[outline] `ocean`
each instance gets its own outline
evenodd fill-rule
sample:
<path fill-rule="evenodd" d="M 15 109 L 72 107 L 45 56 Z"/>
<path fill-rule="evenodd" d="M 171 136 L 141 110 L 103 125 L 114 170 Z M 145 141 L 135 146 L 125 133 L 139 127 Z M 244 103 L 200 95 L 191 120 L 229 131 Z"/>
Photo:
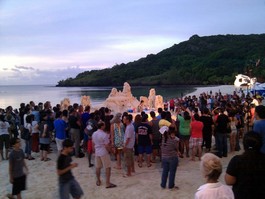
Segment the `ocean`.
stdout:
<path fill-rule="evenodd" d="M 40 102 L 50 101 L 53 106 L 60 103 L 64 98 L 69 98 L 71 103 L 81 103 L 81 96 L 85 95 L 90 96 L 92 106 L 97 106 L 101 104 L 107 98 L 111 91 L 112 87 L 56 87 L 53 85 L 18 85 L 16 86 L 12 85 L 5 86 L 0 84 L 0 108 L 5 108 L 10 105 L 14 108 L 20 108 L 20 103 L 24 102 L 26 104 L 33 100 L 36 104 Z M 164 100 L 168 100 L 172 98 L 177 98 L 188 95 L 198 95 L 203 92 L 209 93 L 210 91 L 215 92 L 229 93 L 230 94 L 235 90 L 234 86 L 226 85 L 224 86 L 211 86 L 207 87 L 203 86 L 152 86 L 131 87 L 131 91 L 133 96 L 139 100 L 139 96 L 144 96 L 148 97 L 150 88 L 155 88 L 156 92 L 156 95 L 163 95 Z M 122 92 L 122 86 L 120 87 L 115 87 Z"/>

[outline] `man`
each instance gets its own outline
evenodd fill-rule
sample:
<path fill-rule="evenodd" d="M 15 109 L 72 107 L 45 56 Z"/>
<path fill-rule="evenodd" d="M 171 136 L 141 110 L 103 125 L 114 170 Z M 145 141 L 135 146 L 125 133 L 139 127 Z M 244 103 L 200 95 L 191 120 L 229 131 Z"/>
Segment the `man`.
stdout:
<path fill-rule="evenodd" d="M 71 171 L 71 169 L 72 169 L 78 166 L 78 164 L 76 163 L 71 163 L 72 159 L 70 155 L 72 153 L 73 149 L 73 141 L 69 139 L 65 139 L 63 142 L 63 149 L 57 161 L 57 173 L 59 177 L 59 189 L 60 199 L 69 199 L 69 194 L 71 194 L 74 199 L 79 199 L 83 195 L 83 191 L 79 184 L 75 179 Z"/>
<path fill-rule="evenodd" d="M 92 137 L 93 147 L 95 151 L 95 158 L 96 170 L 96 174 L 97 180 L 96 185 L 99 186 L 101 185 L 100 175 L 101 169 L 103 166 L 105 168 L 106 176 L 106 188 L 113 188 L 118 186 L 110 182 L 111 170 L 111 162 L 109 153 L 111 150 L 109 135 L 108 134 L 104 132 L 105 127 L 105 123 L 103 121 L 99 121 L 97 127 L 98 125 L 98 130 L 93 133 Z"/>
<path fill-rule="evenodd" d="M 123 117 L 123 121 L 126 125 L 126 128 L 124 138 L 124 146 L 123 148 L 124 152 L 124 156 L 125 164 L 127 168 L 127 173 L 123 176 L 126 177 L 130 177 L 132 172 L 135 172 L 134 163 L 134 154 L 133 150 L 135 142 L 135 132 L 134 127 L 132 123 L 132 115 L 130 114 L 128 115 Z"/>
<path fill-rule="evenodd" d="M 217 150 L 218 150 L 217 154 L 220 158 L 225 157 L 227 157 L 227 140 L 228 128 L 230 121 L 228 116 L 224 114 L 224 109 L 222 108 L 221 107 L 220 114 L 217 118 L 216 123 L 216 132 L 217 146 Z"/>
<path fill-rule="evenodd" d="M 62 118 L 62 113 L 63 112 L 60 111 L 56 112 L 56 120 L 54 122 L 55 134 L 55 138 L 58 152 L 58 156 L 59 155 L 63 148 L 63 144 L 62 144 L 63 142 L 66 138 L 66 130 L 68 127 L 67 123 Z"/>
<path fill-rule="evenodd" d="M 26 176 L 28 172 L 28 168 L 25 162 L 25 156 L 23 150 L 19 147 L 21 147 L 21 144 L 20 139 L 16 138 L 12 138 L 10 141 L 10 143 L 13 149 L 10 154 L 9 159 L 9 169 L 10 183 L 13 184 L 12 193 L 12 195 L 8 194 L 7 197 L 12 199 L 15 194 L 17 197 L 17 199 L 21 199 L 21 191 L 26 190 Z"/>
<path fill-rule="evenodd" d="M 253 128 L 254 132 L 255 132 L 261 135 L 262 139 L 262 144 L 261 151 L 264 155 L 265 153 L 265 106 L 261 105 L 260 105 L 255 108 L 255 115 L 256 121 L 255 119 Z"/>
<path fill-rule="evenodd" d="M 69 119 L 70 133 L 70 137 L 71 139 L 74 143 L 75 153 L 75 157 L 79 158 L 80 141 L 80 132 L 81 124 L 80 120 L 76 117 L 76 112 L 74 108 L 71 108 L 69 112 Z"/>
<path fill-rule="evenodd" d="M 152 144 L 153 156 L 152 161 L 155 162 L 157 156 L 160 156 L 160 150 L 161 138 L 162 138 L 160 133 L 159 130 L 160 129 L 159 125 L 159 121 L 161 120 L 157 119 L 156 115 L 154 111 L 152 111 L 151 110 L 150 115 L 152 119 L 149 124 L 150 124 L 151 128 L 152 128 L 153 138 L 153 146 Z"/>

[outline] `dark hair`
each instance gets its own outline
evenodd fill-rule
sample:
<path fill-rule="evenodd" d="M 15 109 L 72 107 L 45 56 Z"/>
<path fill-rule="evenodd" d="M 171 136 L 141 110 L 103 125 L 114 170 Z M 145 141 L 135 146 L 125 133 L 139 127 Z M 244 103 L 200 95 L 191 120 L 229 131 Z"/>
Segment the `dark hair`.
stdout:
<path fill-rule="evenodd" d="M 63 148 L 72 147 L 74 143 L 73 142 L 72 140 L 67 138 L 67 139 L 64 140 L 62 144 L 63 146 Z"/>
<path fill-rule="evenodd" d="M 142 122 L 146 122 L 148 118 L 148 115 L 147 114 L 143 114 L 142 117 Z"/>
<path fill-rule="evenodd" d="M 262 144 L 262 140 L 261 136 L 257 133 L 253 131 L 250 131 L 244 135 L 243 142 L 244 150 L 247 151 L 251 150 L 254 151 L 258 151 L 256 152 L 260 151 Z"/>
<path fill-rule="evenodd" d="M 175 133 L 175 128 L 173 127 L 169 127 L 168 131 L 165 131 L 164 136 L 164 143 L 167 143 L 168 138 L 169 134 L 170 136 L 173 132 L 175 135 L 176 131 Z"/>
<path fill-rule="evenodd" d="M 184 120 L 190 120 L 191 118 L 191 117 L 188 111 L 185 111 L 184 114 Z"/>
<path fill-rule="evenodd" d="M 154 111 L 151 111 L 150 114 L 151 117 L 154 118 L 156 116 Z"/>
<path fill-rule="evenodd" d="M 197 121 L 201 120 L 200 119 L 199 115 L 197 113 L 195 114 L 194 115 L 194 119 Z"/>
<path fill-rule="evenodd" d="M 261 105 L 255 107 L 255 111 L 257 114 L 261 119 L 265 119 L 265 106 Z"/>
<path fill-rule="evenodd" d="M 26 123 L 31 123 L 33 119 L 32 120 L 32 115 L 27 115 L 26 118 Z"/>
<path fill-rule="evenodd" d="M 60 112 L 59 110 L 57 113 L 56 111 L 55 118 L 60 118 L 62 114 L 61 110 Z"/>
<path fill-rule="evenodd" d="M 10 139 L 10 145 L 13 146 L 17 143 L 18 142 L 16 141 L 21 139 L 17 138 L 14 137 Z"/>
<path fill-rule="evenodd" d="M 209 109 L 208 108 L 204 108 L 203 111 L 204 114 L 208 114 L 209 113 Z"/>
<path fill-rule="evenodd" d="M 127 115 L 123 116 L 130 121 L 128 122 L 131 122 L 133 118 L 131 114 L 129 114 Z"/>
<path fill-rule="evenodd" d="M 162 113 L 163 111 L 164 110 L 160 107 L 159 109 L 158 107 L 158 113 Z"/>
<path fill-rule="evenodd" d="M 105 123 L 104 121 L 99 121 L 97 124 L 99 130 L 103 125 L 104 127 Z"/>

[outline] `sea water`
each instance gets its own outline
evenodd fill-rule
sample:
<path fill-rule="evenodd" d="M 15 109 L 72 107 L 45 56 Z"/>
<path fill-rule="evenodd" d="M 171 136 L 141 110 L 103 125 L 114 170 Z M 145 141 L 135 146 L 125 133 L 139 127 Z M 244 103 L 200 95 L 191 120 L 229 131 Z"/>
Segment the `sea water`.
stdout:
<path fill-rule="evenodd" d="M 27 104 L 31 101 L 36 103 L 50 101 L 53 106 L 60 103 L 64 98 L 69 98 L 71 104 L 76 103 L 81 103 L 81 96 L 90 96 L 92 106 L 97 106 L 104 102 L 110 93 L 113 87 L 57 87 L 53 85 L 28 85 L 6 86 L 0 85 L 0 108 L 5 108 L 10 105 L 14 108 L 19 108 L 22 102 Z M 162 95 L 165 100 L 169 100 L 172 98 L 177 98 L 182 97 L 186 95 L 198 95 L 203 92 L 209 93 L 211 90 L 214 95 L 214 92 L 231 93 L 235 90 L 233 86 L 214 86 L 210 87 L 200 86 L 150 86 L 133 87 L 132 85 L 131 89 L 132 95 L 139 100 L 140 96 L 149 96 L 149 90 L 154 87 L 156 91 L 156 95 Z M 115 87 L 120 91 L 122 91 L 122 87 Z"/>

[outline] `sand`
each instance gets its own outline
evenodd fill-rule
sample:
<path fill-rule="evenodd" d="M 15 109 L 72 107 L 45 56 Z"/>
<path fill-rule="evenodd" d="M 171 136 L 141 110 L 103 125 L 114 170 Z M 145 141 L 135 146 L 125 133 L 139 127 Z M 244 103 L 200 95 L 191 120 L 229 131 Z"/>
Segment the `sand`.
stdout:
<path fill-rule="evenodd" d="M 180 159 L 179 166 L 177 170 L 175 181 L 177 186 L 179 186 L 179 190 L 172 191 L 168 189 L 161 189 L 160 184 L 162 168 L 158 159 L 149 169 L 144 163 L 142 168 L 139 168 L 136 163 L 136 172 L 132 177 L 126 178 L 123 177 L 124 170 L 118 170 L 114 169 L 115 161 L 112 161 L 112 170 L 111 181 L 117 185 L 117 187 L 112 189 L 106 189 L 104 181 L 104 171 L 102 174 L 102 178 L 103 184 L 100 186 L 96 186 L 95 168 L 89 168 L 87 158 L 77 158 L 73 157 L 73 162 L 78 162 L 78 167 L 72 170 L 75 177 L 80 184 L 84 192 L 84 198 L 133 199 L 137 198 L 150 199 L 158 198 L 161 199 L 165 198 L 169 199 L 174 198 L 186 199 L 194 198 L 194 194 L 199 186 L 204 183 L 204 181 L 199 170 L 199 166 L 200 162 L 198 160 L 194 162 L 189 160 L 191 158 L 186 158 Z M 53 199 L 58 198 L 58 178 L 56 172 L 56 164 L 57 154 L 54 142 L 53 144 L 54 152 L 48 155 L 52 159 L 46 162 L 40 161 L 39 154 L 35 153 L 31 154 L 37 159 L 31 161 L 25 160 L 29 168 L 29 173 L 27 179 L 27 190 L 22 192 L 22 197 L 26 199 Z M 0 160 L 0 199 L 6 198 L 6 194 L 11 193 L 12 186 L 9 182 L 8 167 L 8 160 Z M 233 155 L 241 153 L 242 152 L 235 152 L 226 158 L 222 158 L 223 168 L 223 172 L 219 180 L 224 183 L 224 174 L 229 161 Z"/>

